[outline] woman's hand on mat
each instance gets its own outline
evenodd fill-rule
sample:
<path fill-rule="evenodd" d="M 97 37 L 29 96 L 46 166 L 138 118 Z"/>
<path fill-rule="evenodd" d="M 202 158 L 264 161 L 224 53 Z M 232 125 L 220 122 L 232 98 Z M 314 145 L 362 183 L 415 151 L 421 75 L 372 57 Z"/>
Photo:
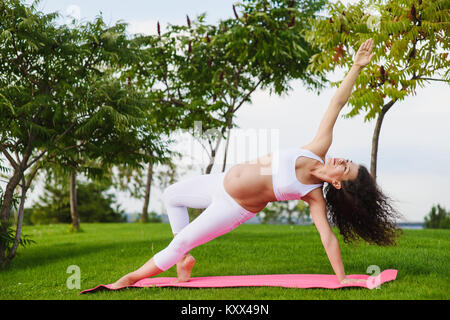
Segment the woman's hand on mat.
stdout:
<path fill-rule="evenodd" d="M 373 44 L 373 39 L 369 39 L 362 43 L 356 54 L 354 58 L 354 65 L 358 67 L 362 68 L 369 64 L 370 61 L 374 54 L 370 52 L 372 52 Z"/>
<path fill-rule="evenodd" d="M 345 278 L 339 282 L 341 283 L 339 284 L 345 284 L 360 283 L 364 283 L 367 281 L 364 279 L 355 279 Z"/>

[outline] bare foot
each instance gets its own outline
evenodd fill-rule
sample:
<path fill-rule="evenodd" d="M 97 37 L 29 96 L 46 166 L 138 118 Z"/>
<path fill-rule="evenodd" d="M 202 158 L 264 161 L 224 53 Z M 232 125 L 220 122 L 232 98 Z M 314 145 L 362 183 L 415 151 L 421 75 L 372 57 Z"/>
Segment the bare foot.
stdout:
<path fill-rule="evenodd" d="M 131 280 L 129 277 L 125 276 L 123 277 L 114 283 L 110 285 L 110 288 L 113 289 L 117 289 L 129 286 L 135 283 L 135 281 Z"/>
<path fill-rule="evenodd" d="M 195 264 L 195 260 L 193 256 L 191 254 L 187 254 L 177 265 L 177 282 L 185 282 L 189 281 L 191 274 L 191 272 Z"/>

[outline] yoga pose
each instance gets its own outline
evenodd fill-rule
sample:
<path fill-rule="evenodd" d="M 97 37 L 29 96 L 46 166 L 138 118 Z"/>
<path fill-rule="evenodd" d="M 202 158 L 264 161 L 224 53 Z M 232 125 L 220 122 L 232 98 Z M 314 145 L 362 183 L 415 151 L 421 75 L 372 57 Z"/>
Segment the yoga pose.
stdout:
<path fill-rule="evenodd" d="M 333 128 L 341 110 L 348 100 L 357 77 L 363 68 L 368 65 L 372 57 L 373 40 L 369 39 L 361 45 L 354 58 L 354 64 L 334 95 L 321 121 L 316 135 L 312 141 L 305 146 L 276 150 L 255 161 L 237 164 L 224 173 L 201 175 L 172 184 L 164 192 L 163 196 L 174 238 L 166 248 L 156 254 L 140 268 L 122 277 L 112 285 L 113 289 L 131 285 L 141 279 L 157 275 L 177 264 L 178 281 L 188 281 L 195 262 L 190 250 L 232 230 L 264 209 L 269 202 L 301 199 L 309 204 L 310 212 L 329 260 L 340 284 L 364 281 L 346 278 L 338 241 L 329 224 L 327 217 L 328 210 L 332 223 L 337 226 L 345 241 L 350 241 L 360 238 L 378 245 L 393 245 L 398 232 L 394 218 L 398 216 L 365 167 L 341 158 L 329 158 L 324 160 L 332 141 Z M 195 220 L 189 223 L 187 208 L 206 208 Z M 322 190 L 323 182 L 328 184 Z"/>

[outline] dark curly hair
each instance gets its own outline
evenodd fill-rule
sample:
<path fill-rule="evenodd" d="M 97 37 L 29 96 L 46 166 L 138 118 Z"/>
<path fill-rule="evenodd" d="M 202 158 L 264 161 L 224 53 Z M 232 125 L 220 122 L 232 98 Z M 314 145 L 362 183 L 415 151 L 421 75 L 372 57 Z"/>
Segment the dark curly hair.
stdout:
<path fill-rule="evenodd" d="M 395 219 L 402 216 L 390 205 L 391 200 L 381 191 L 374 178 L 370 174 L 365 166 L 359 165 L 358 174 L 356 178 L 352 180 L 342 181 L 341 185 L 341 189 L 337 189 L 331 184 L 327 184 L 324 191 L 327 205 L 327 211 L 332 223 L 338 228 L 346 243 L 354 242 L 358 240 L 362 239 L 369 243 L 384 246 L 396 245 L 396 239 L 402 232 L 397 226 Z"/>

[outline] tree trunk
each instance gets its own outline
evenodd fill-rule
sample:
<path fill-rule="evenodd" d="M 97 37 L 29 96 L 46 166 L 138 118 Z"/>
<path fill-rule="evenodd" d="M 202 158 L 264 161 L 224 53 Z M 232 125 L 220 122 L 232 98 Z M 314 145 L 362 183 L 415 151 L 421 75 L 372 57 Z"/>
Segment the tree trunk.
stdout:
<path fill-rule="evenodd" d="M 220 134 L 217 138 L 217 140 L 215 148 L 211 151 L 211 155 L 210 162 L 207 167 L 206 170 L 206 174 L 210 174 L 212 170 L 214 164 L 217 151 L 219 148 L 222 138 L 223 135 L 227 129 L 227 128 L 231 128 L 233 115 L 232 111 L 227 111 L 229 112 L 225 114 L 226 119 L 227 117 L 227 122 L 226 126 L 222 127 Z M 233 106 L 231 106 L 229 110 L 233 110 Z"/>
<path fill-rule="evenodd" d="M 7 258 L 8 262 L 12 260 L 15 256 L 17 251 L 18 246 L 20 242 L 23 220 L 24 206 L 26 198 L 26 194 L 28 189 L 24 180 L 26 179 L 22 179 L 23 181 L 22 191 L 19 208 L 17 216 L 16 232 L 15 239 L 14 243 L 9 253 Z"/>
<path fill-rule="evenodd" d="M 222 172 L 225 172 L 226 167 L 227 155 L 229 143 L 230 135 L 231 128 L 228 128 L 226 143 L 225 147 L 224 158 L 223 163 Z"/>
<path fill-rule="evenodd" d="M 210 162 L 207 167 L 206 170 L 205 174 L 210 174 L 212 170 L 215 160 L 216 155 L 216 151 L 218 150 L 220 143 L 222 139 L 222 136 L 219 136 L 217 140 L 216 146 L 211 152 Z M 222 135 L 224 130 L 223 128 Z"/>
<path fill-rule="evenodd" d="M 21 190 L 22 190 L 16 224 L 15 237 L 11 250 L 10 249 L 7 257 L 6 255 L 9 244 L 5 246 L 0 243 L 0 268 L 4 267 L 16 256 L 17 249 L 20 244 L 21 234 L 23 222 L 24 207 L 26 198 L 26 194 L 29 189 L 31 184 L 39 169 L 39 165 L 36 165 L 29 176 L 28 183 L 25 179 L 23 166 L 20 164 L 7 185 L 7 190 L 12 191 L 4 194 L 3 203 L 1 214 L 1 228 L 0 232 L 7 232 L 9 225 L 9 217 L 15 189 L 19 184 L 20 180 L 22 180 Z"/>
<path fill-rule="evenodd" d="M 80 228 L 80 221 L 79 214 L 77 208 L 77 203 L 76 182 L 76 172 L 72 171 L 70 175 L 70 209 L 72 221 L 72 225 L 73 231 L 78 232 Z"/>
<path fill-rule="evenodd" d="M 150 162 L 148 167 L 145 194 L 144 201 L 144 205 L 140 221 L 146 223 L 144 222 L 148 222 L 148 211 L 150 195 L 152 178 L 153 172 L 153 164 Z"/>
<path fill-rule="evenodd" d="M 15 170 L 14 174 L 11 178 L 8 183 L 5 191 L 3 195 L 3 200 L 1 209 L 0 214 L 0 233 L 5 233 L 8 231 L 11 208 L 15 189 L 19 183 L 21 178 L 23 177 L 23 173 L 19 165 L 19 169 Z M 8 246 L 5 242 L 3 245 L 1 240 L 0 243 L 0 268 L 4 267 L 8 264 L 7 253 Z"/>
<path fill-rule="evenodd" d="M 210 174 L 210 173 L 212 170 L 213 164 L 214 166 L 215 156 L 215 150 L 212 150 L 211 153 L 210 163 L 208 165 L 206 169 L 205 174 Z"/>
<path fill-rule="evenodd" d="M 17 225 L 18 219 L 18 213 L 19 215 L 17 208 L 15 208 L 13 213 L 14 219 L 14 224 Z M 14 193 L 18 194 L 20 190 L 18 189 L 20 188 L 16 187 L 16 192 Z"/>
<path fill-rule="evenodd" d="M 370 172 L 373 178 L 376 179 L 377 165 L 378 145 L 381 128 L 382 123 L 385 115 L 395 102 L 394 100 L 383 106 L 382 110 L 377 119 L 376 125 L 374 131 L 372 141 L 371 163 L 370 170 Z"/>
<path fill-rule="evenodd" d="M 14 175 L 11 178 L 8 183 L 5 191 L 4 194 L 2 206 L 0 214 L 0 218 L 2 223 L 6 222 L 7 224 L 9 221 L 10 215 L 10 211 L 14 194 L 14 190 L 15 190 L 19 183 L 21 178 L 23 177 L 23 173 L 20 168 L 19 169 L 14 171 Z"/>

